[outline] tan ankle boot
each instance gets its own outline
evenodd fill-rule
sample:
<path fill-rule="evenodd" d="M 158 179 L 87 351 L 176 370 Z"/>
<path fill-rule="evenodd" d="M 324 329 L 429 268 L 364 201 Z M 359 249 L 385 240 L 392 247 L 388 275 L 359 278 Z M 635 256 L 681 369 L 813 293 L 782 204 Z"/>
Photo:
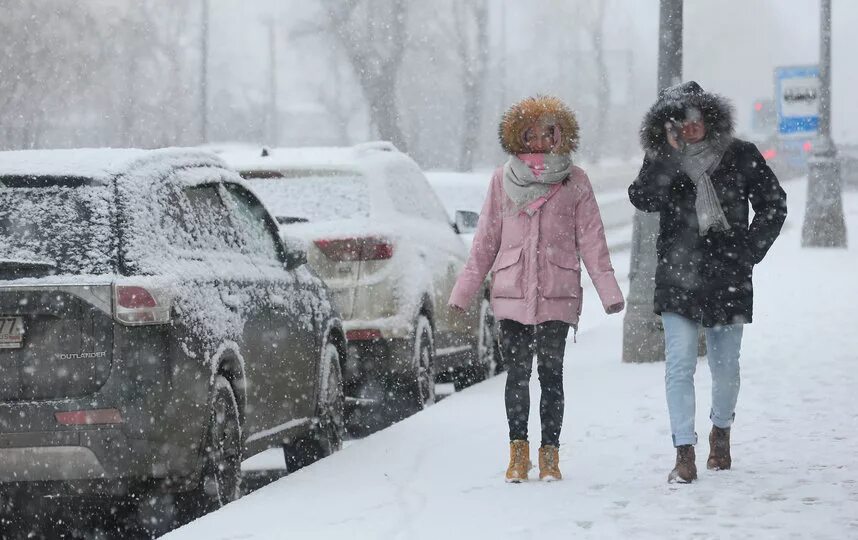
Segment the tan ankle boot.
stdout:
<path fill-rule="evenodd" d="M 529 445 L 527 440 L 514 440 L 510 442 L 510 460 L 506 475 L 506 482 L 511 483 L 519 483 L 528 480 L 528 471 L 532 466 L 529 455 Z"/>
<path fill-rule="evenodd" d="M 562 479 L 562 475 L 559 468 L 559 449 L 555 446 L 546 445 L 539 448 L 539 465 L 540 471 L 539 476 L 540 480 L 549 481 L 557 481 Z"/>
<path fill-rule="evenodd" d="M 675 467 L 669 475 L 668 483 L 690 483 L 697 479 L 697 470 L 695 460 L 696 459 L 694 445 L 683 445 L 676 448 L 677 454 Z"/>
<path fill-rule="evenodd" d="M 732 462 L 730 451 L 730 428 L 724 429 L 713 426 L 709 436 L 710 452 L 707 462 L 707 468 L 711 470 L 730 470 Z"/>

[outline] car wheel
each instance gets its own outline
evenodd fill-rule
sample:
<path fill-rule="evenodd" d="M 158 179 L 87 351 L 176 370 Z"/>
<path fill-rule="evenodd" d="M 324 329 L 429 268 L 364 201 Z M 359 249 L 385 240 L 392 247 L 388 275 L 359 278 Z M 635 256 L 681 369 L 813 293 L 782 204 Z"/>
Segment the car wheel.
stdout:
<path fill-rule="evenodd" d="M 202 450 L 202 477 L 196 489 L 189 493 L 181 495 L 181 505 L 184 517 L 196 517 L 221 507 L 239 498 L 241 487 L 242 439 L 238 405 L 233 389 L 225 377 L 219 375 L 215 377 L 213 396 L 208 425 Z"/>
<path fill-rule="evenodd" d="M 318 441 L 325 449 L 327 456 L 341 449 L 345 430 L 345 399 L 341 366 L 341 359 L 339 351 L 334 343 L 327 343 L 323 351 L 322 368 L 322 382 L 318 407 L 319 427 L 318 431 L 319 435 Z"/>
<path fill-rule="evenodd" d="M 333 343 L 328 342 L 323 349 L 320 368 L 321 380 L 317 413 L 318 421 L 309 436 L 284 444 L 284 455 L 288 472 L 293 472 L 317 461 L 341 449 L 345 432 L 345 398 L 343 387 L 340 352 Z"/>
<path fill-rule="evenodd" d="M 454 376 L 454 386 L 457 391 L 487 379 L 496 373 L 499 355 L 495 329 L 495 321 L 489 300 L 485 299 L 481 302 L 479 318 L 479 330 L 476 342 L 475 353 L 472 357 L 472 363 L 456 370 Z"/>
<path fill-rule="evenodd" d="M 420 315 L 416 321 L 412 365 L 413 370 L 407 388 L 412 403 L 418 411 L 435 403 L 435 380 L 434 337 L 430 321 L 426 316 Z"/>

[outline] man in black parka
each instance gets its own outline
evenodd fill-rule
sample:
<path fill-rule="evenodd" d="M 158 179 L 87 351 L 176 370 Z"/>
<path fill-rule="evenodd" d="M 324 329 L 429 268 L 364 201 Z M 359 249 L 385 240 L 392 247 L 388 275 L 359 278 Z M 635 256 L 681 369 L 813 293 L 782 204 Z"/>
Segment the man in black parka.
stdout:
<path fill-rule="evenodd" d="M 752 270 L 761 261 L 779 234 L 786 217 L 786 195 L 755 145 L 733 137 L 734 125 L 731 106 L 723 97 L 705 91 L 693 80 L 664 90 L 646 115 L 641 126 L 641 142 L 646 154 L 640 173 L 629 189 L 630 200 L 639 210 L 660 213 L 655 284 L 654 311 L 662 317 L 665 334 L 667 400 L 677 461 L 668 481 L 687 482 L 696 480 L 693 377 L 696 363 L 698 325 L 705 327 L 709 362 L 713 378 L 709 469 L 729 469 L 731 465 L 729 439 L 739 388 L 739 352 L 744 324 L 752 322 L 753 299 Z M 755 211 L 749 225 L 749 206 Z"/>

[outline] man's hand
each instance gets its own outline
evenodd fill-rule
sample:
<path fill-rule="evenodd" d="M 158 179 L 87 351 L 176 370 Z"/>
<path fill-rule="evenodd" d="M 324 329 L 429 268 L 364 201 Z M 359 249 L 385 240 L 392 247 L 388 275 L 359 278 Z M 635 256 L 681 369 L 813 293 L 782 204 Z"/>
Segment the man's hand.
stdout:
<path fill-rule="evenodd" d="M 623 301 L 616 303 L 609 306 L 605 309 L 606 313 L 609 314 L 613 314 L 621 312 L 624 309 L 625 305 L 624 301 Z"/>

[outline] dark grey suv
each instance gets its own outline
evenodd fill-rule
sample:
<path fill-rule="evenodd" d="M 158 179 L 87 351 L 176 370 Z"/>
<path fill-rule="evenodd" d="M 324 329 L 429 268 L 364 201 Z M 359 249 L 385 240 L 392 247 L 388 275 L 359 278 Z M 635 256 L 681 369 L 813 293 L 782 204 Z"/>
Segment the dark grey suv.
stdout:
<path fill-rule="evenodd" d="M 23 515 L 15 508 L 34 495 L 115 495 L 145 500 L 153 494 L 168 494 L 179 509 L 193 513 L 222 505 L 238 496 L 241 458 L 283 444 L 290 467 L 335 450 L 341 445 L 343 400 L 340 362 L 347 347 L 341 323 L 319 278 L 306 266 L 306 254 L 288 250 L 279 239 L 275 222 L 238 176 L 214 156 L 200 151 L 90 150 L 0 152 L 0 499 L 0 521 Z"/>

